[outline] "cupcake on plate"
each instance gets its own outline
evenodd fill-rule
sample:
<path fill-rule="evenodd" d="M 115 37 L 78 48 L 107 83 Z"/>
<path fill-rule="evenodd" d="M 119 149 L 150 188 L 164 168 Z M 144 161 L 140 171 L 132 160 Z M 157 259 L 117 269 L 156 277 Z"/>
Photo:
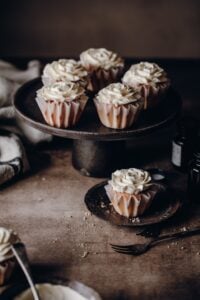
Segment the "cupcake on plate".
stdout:
<path fill-rule="evenodd" d="M 84 68 L 79 61 L 76 61 L 72 59 L 59 59 L 58 61 L 54 61 L 51 63 L 47 64 L 44 68 L 42 76 L 42 80 L 43 84 L 47 86 L 59 81 L 78 82 L 83 86 L 87 86 L 88 82 L 88 72 Z"/>
<path fill-rule="evenodd" d="M 111 179 L 105 187 L 106 192 L 116 212 L 123 216 L 128 217 L 134 217 L 142 215 L 150 206 L 155 196 L 160 189 L 159 185 L 154 183 L 153 182 L 150 175 L 147 171 L 142 170 L 133 168 L 123 169 L 115 171 L 112 175 Z"/>
<path fill-rule="evenodd" d="M 129 87 L 121 83 L 112 83 L 103 89 L 99 91 L 97 95 L 94 100 L 98 115 L 103 125 L 110 128 L 118 129 L 122 129 L 130 127 L 136 121 L 141 110 L 143 106 L 143 100 L 140 93 L 136 90 L 132 89 Z"/>
<path fill-rule="evenodd" d="M 90 48 L 80 54 L 80 60 L 83 66 L 88 72 L 90 75 L 90 81 L 88 89 L 95 92 L 101 89 L 111 83 L 118 81 L 122 73 L 124 66 L 124 60 L 117 54 L 104 48 Z"/>
<path fill-rule="evenodd" d="M 12 245 L 20 242 L 20 240 L 16 233 L 11 230 L 1 227 L 0 228 L 0 285 L 4 285 L 10 278 L 16 266 L 16 261 L 14 257 L 14 255 L 11 248 Z"/>
<path fill-rule="evenodd" d="M 122 82 L 130 87 L 139 89 L 141 93 L 144 98 L 144 109 L 155 107 L 161 100 L 170 86 L 170 81 L 165 71 L 155 63 L 144 62 L 140 62 L 140 63 L 132 65 L 128 71 L 123 75 Z"/>
<path fill-rule="evenodd" d="M 60 81 L 62 82 L 57 82 L 49 86 L 44 86 L 37 91 L 37 95 L 36 100 L 39 107 L 46 122 L 50 125 L 54 127 L 61 128 L 67 128 L 73 126 L 78 122 L 87 102 L 88 98 L 85 93 L 85 90 L 80 84 L 71 82 L 64 82 Z"/>

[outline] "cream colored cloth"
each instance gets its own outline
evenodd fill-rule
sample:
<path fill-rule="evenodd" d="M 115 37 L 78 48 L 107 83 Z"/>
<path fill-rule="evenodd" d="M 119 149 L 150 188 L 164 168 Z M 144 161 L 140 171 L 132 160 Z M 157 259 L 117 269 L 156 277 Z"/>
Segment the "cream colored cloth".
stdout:
<path fill-rule="evenodd" d="M 29 62 L 26 70 L 20 70 L 11 64 L 7 62 L 0 60 L 0 185 L 11 179 L 21 173 L 25 172 L 29 167 L 29 166 L 24 147 L 18 135 L 21 136 L 29 142 L 33 144 L 45 141 L 50 141 L 52 137 L 37 130 L 23 123 L 18 126 L 15 117 L 14 109 L 12 104 L 15 93 L 22 84 L 40 75 L 40 62 L 35 60 Z"/>

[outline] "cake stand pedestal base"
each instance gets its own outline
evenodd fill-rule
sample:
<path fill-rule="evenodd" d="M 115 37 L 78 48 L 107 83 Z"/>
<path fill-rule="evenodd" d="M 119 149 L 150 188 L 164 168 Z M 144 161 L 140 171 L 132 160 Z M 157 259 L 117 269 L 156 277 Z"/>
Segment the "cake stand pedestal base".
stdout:
<path fill-rule="evenodd" d="M 74 168 L 81 172 L 82 175 L 94 177 L 109 177 L 111 173 L 115 170 L 124 166 L 125 141 L 104 141 L 82 140 L 73 140 L 72 163 Z"/>

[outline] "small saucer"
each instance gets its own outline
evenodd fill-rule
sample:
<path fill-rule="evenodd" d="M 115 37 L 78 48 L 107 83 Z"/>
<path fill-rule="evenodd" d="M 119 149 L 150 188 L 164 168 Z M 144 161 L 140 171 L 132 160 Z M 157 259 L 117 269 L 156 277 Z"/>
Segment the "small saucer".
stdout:
<path fill-rule="evenodd" d="M 114 209 L 107 195 L 104 187 L 108 183 L 105 181 L 96 185 L 89 190 L 88 191 L 85 196 L 85 202 L 87 207 L 89 211 L 98 217 L 107 221 L 113 224 L 121 226 L 144 226 L 159 223 L 164 221 L 174 216 L 179 209 L 182 205 L 181 201 L 178 197 L 173 191 L 169 190 L 164 187 L 162 192 L 159 192 L 152 204 L 150 208 L 141 216 L 133 218 L 127 218 L 118 214 Z"/>

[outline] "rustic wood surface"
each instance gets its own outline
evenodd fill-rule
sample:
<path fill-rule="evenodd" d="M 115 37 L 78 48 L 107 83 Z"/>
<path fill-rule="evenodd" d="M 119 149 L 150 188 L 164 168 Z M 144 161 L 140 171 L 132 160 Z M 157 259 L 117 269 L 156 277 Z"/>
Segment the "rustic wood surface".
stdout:
<path fill-rule="evenodd" d="M 198 299 L 200 295 L 200 236 L 195 236 L 161 244 L 140 257 L 134 257 L 117 254 L 110 248 L 109 243 L 131 243 L 145 241 L 143 237 L 135 235 L 136 229 L 118 227 L 110 224 L 89 214 L 84 203 L 84 196 L 88 189 L 103 180 L 81 176 L 71 165 L 71 141 L 56 138 L 52 144 L 29 149 L 29 155 L 32 167 L 31 172 L 19 180 L 8 184 L 0 189 L 0 225 L 12 228 L 16 230 L 25 244 L 36 276 L 45 278 L 47 281 L 56 276 L 78 280 L 96 289 L 105 300 L 130 299 Z M 170 176 L 169 184 L 175 188 L 186 199 L 187 176 L 174 170 L 170 162 L 170 141 L 174 128 L 168 128 L 149 136 L 128 142 L 128 151 L 130 159 L 130 166 L 151 167 L 157 167 L 165 169 Z M 175 85 L 182 95 L 185 113 L 198 117 L 200 105 L 199 100 L 200 88 L 198 75 L 199 73 L 200 61 L 169 61 L 165 63 Z M 162 231 L 164 233 L 200 225 L 200 207 L 190 203 L 177 217 L 167 222 Z"/>

